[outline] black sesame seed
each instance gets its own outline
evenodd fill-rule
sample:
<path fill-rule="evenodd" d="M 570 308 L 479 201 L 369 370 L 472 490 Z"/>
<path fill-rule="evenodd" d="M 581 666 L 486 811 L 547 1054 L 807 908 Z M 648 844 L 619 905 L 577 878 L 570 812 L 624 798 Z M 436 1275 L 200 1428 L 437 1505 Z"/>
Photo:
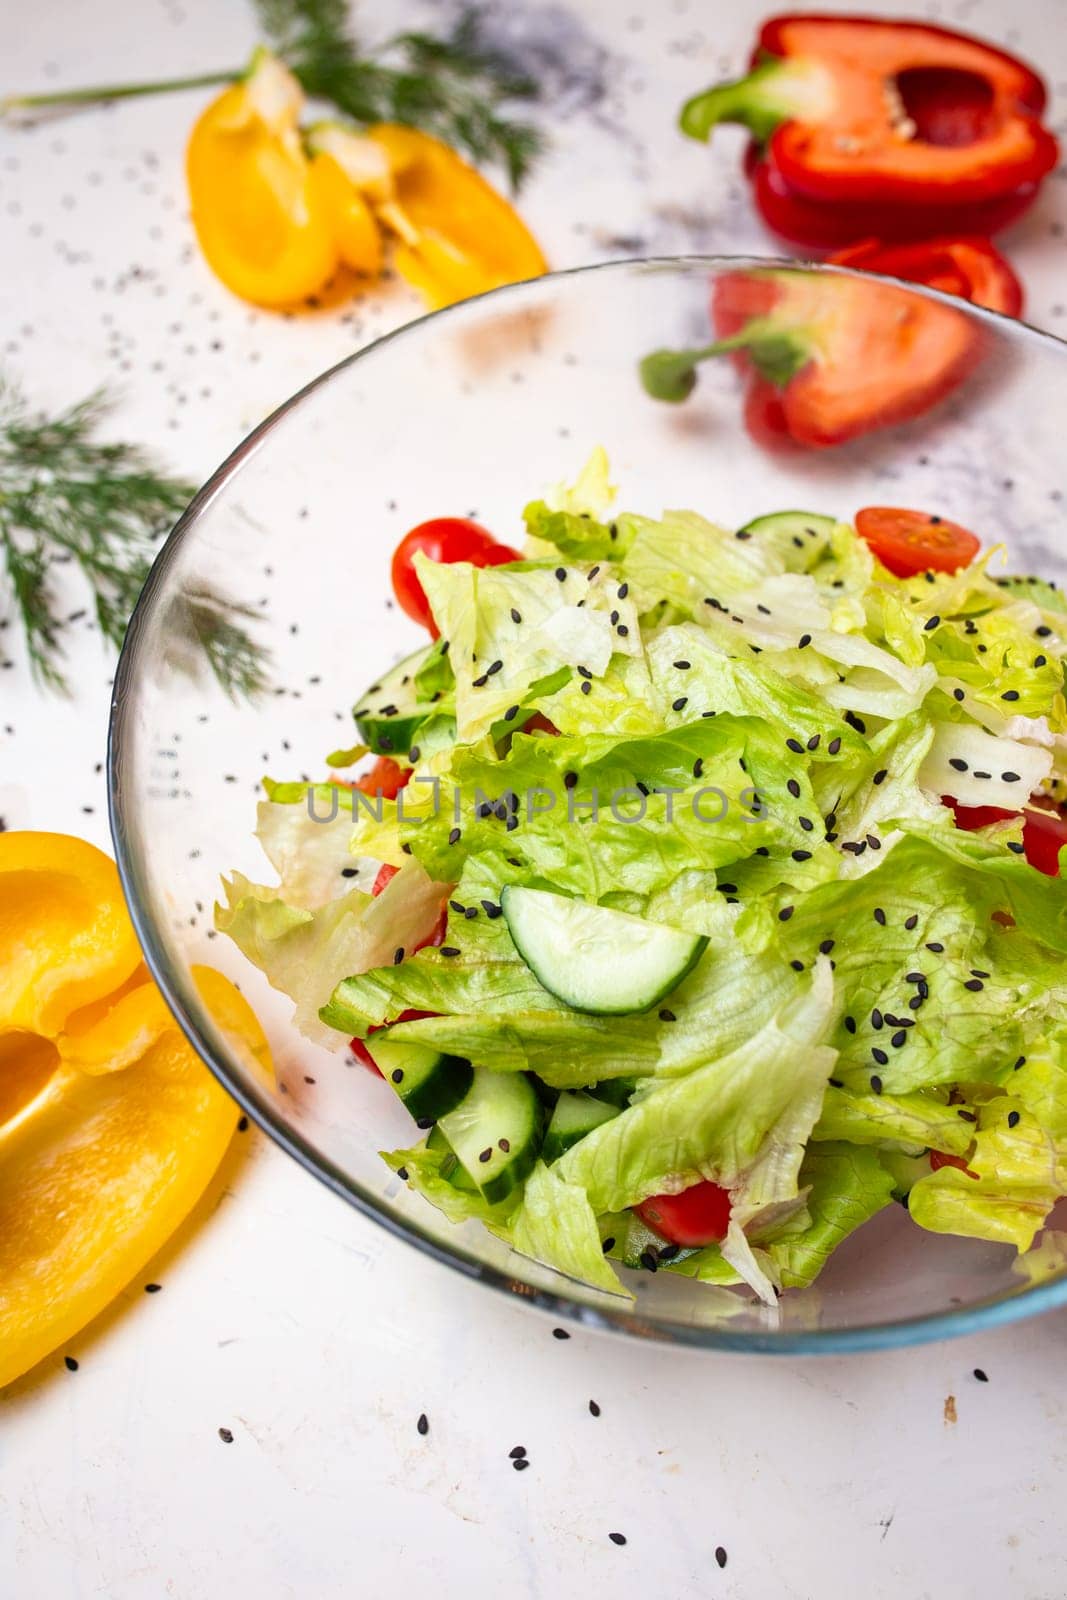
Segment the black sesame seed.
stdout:
<path fill-rule="evenodd" d="M 727 1553 L 724 1547 L 720 1546 L 715 1549 L 715 1559 L 720 1569 L 725 1568 L 727 1561 Z"/>
<path fill-rule="evenodd" d="M 940 616 L 935 614 L 928 619 L 924 625 L 924 631 L 933 631 L 940 626 L 941 622 Z"/>
<path fill-rule="evenodd" d="M 658 1252 L 654 1246 L 649 1246 L 640 1252 L 639 1259 L 640 1264 L 644 1269 L 654 1273 L 659 1269 Z"/>
<path fill-rule="evenodd" d="M 590 1399 L 588 1403 L 588 1408 L 591 1415 L 595 1418 L 601 1416 L 601 1409 L 599 1405 L 594 1399 Z"/>
<path fill-rule="evenodd" d="M 877 1074 L 873 1074 L 870 1079 L 870 1089 L 877 1095 L 881 1095 L 883 1086 L 882 1080 Z M 884 1056 L 884 1052 L 875 1051 L 873 1053 L 876 1059 L 882 1058 L 883 1062 L 888 1059 Z"/>
<path fill-rule="evenodd" d="M 934 941 L 935 942 L 929 942 L 924 946 L 931 952 L 937 954 L 943 953 L 944 949 L 944 945 L 942 943 Z"/>
<path fill-rule="evenodd" d="M 911 931 L 917 926 L 918 920 L 918 914 L 913 914 L 905 920 L 904 927 L 906 930 Z"/>
<path fill-rule="evenodd" d="M 1009 841 L 1006 846 L 1010 851 L 1018 855 L 1025 854 L 1025 847 L 1021 842 L 1015 841 Z"/>
<path fill-rule="evenodd" d="M 223 1443 L 231 1444 L 234 1440 L 234 1436 L 231 1430 L 226 1427 L 218 1427 L 218 1436 Z"/>
<path fill-rule="evenodd" d="M 1014 1063 L 1013 1070 L 1017 1071 L 1025 1064 L 1027 1059 L 1025 1055 L 1020 1055 Z"/>
<path fill-rule="evenodd" d="M 800 798 L 800 786 L 796 779 L 790 779 L 787 783 L 787 789 L 790 795 L 794 798 Z"/>
<path fill-rule="evenodd" d="M 552 1331 L 553 1337 L 558 1340 L 568 1340 L 571 1336 L 567 1330 L 556 1326 Z"/>
<path fill-rule="evenodd" d="M 984 1370 L 980 1368 L 975 1368 L 973 1371 L 973 1376 L 978 1382 L 985 1383 L 989 1382 L 988 1376 Z"/>
<path fill-rule="evenodd" d="M 613 610 L 610 614 L 610 621 L 613 627 L 618 623 L 620 614 L 617 610 Z"/>
<path fill-rule="evenodd" d="M 404 1076 L 404 1071 L 400 1068 L 392 1070 L 391 1077 L 391 1081 L 396 1084 L 403 1082 Z"/>
<path fill-rule="evenodd" d="M 804 754 L 804 747 L 799 740 L 791 737 L 786 740 L 786 745 L 789 750 L 797 754 Z"/>
<path fill-rule="evenodd" d="M 1035 630 L 1035 634 L 1037 637 L 1046 638 L 1051 636 L 1053 630 L 1048 625 L 1040 625 Z"/>
<path fill-rule="evenodd" d="M 692 770 L 694 778 L 699 779 L 703 774 L 703 758 L 697 758 Z"/>
<path fill-rule="evenodd" d="M 679 670 L 689 670 L 691 667 L 691 663 L 687 660 L 678 660 L 673 663 L 674 667 Z"/>
<path fill-rule="evenodd" d="M 797 648 L 800 649 L 806 648 L 811 642 L 811 635 L 806 633 L 799 638 Z"/>
<path fill-rule="evenodd" d="M 675 699 L 672 703 L 672 710 L 676 712 L 682 711 L 686 706 L 688 697 L 683 696 Z"/>
<path fill-rule="evenodd" d="M 409 1177 L 409 1173 L 407 1168 L 402 1166 L 397 1169 L 397 1175 L 402 1181 L 407 1182 Z"/>
<path fill-rule="evenodd" d="M 606 1255 L 615 1247 L 616 1239 L 612 1236 L 607 1236 L 602 1241 L 602 1253 Z"/>
<path fill-rule="evenodd" d="M 461 831 L 459 827 L 455 827 L 449 831 L 448 840 L 449 845 L 454 845 L 458 843 L 461 836 Z"/>
<path fill-rule="evenodd" d="M 590 681 L 583 681 L 581 684 L 581 691 L 584 695 L 588 695 L 591 693 L 592 685 Z"/>
<path fill-rule="evenodd" d="M 957 688 L 953 690 L 953 698 L 958 702 L 962 702 L 965 698 L 965 694 L 962 688 Z"/>
<path fill-rule="evenodd" d="M 555 576 L 558 581 L 562 582 L 566 580 L 567 574 L 566 570 L 563 566 L 555 568 Z"/>
<path fill-rule="evenodd" d="M 492 1147 L 488 1147 L 478 1154 L 478 1161 L 483 1164 L 488 1163 L 492 1156 Z"/>
<path fill-rule="evenodd" d="M 977 1116 L 972 1112 L 963 1108 L 958 1108 L 957 1113 L 958 1117 L 967 1122 L 973 1124 L 977 1124 Z"/>
<path fill-rule="evenodd" d="M 525 1446 L 521 1445 L 517 1445 L 509 1451 L 509 1458 L 513 1460 L 527 1456 L 527 1450 Z"/>
<path fill-rule="evenodd" d="M 886 1065 L 888 1062 L 888 1056 L 886 1052 L 879 1047 L 872 1047 L 872 1058 L 880 1065 Z"/>
<path fill-rule="evenodd" d="M 873 916 L 875 921 L 881 926 L 886 926 L 886 915 L 884 909 L 880 908 L 874 908 Z"/>
<path fill-rule="evenodd" d="M 405 958 L 405 951 L 404 947 L 397 947 L 393 956 L 393 965 L 400 965 Z"/>
<path fill-rule="evenodd" d="M 829 741 L 827 748 L 830 754 L 835 755 L 840 751 L 842 741 L 840 737 L 836 736 Z"/>
<path fill-rule="evenodd" d="M 881 769 L 873 775 L 872 782 L 875 786 L 880 786 L 887 776 L 887 769 Z"/>
<path fill-rule="evenodd" d="M 1003 782 L 1011 783 L 1020 781 L 1020 775 L 1012 771 L 1003 771 L 1001 777 Z"/>
<path fill-rule="evenodd" d="M 791 852 L 793 860 L 797 862 L 804 862 L 812 859 L 812 852 L 804 849 L 796 849 Z"/>
<path fill-rule="evenodd" d="M 832 938 L 826 938 L 820 944 L 818 948 L 820 953 L 828 955 L 835 948 L 835 940 Z"/>
<path fill-rule="evenodd" d="M 866 844 L 870 847 L 873 852 L 881 849 L 881 841 L 879 837 L 869 832 L 865 837 L 866 839 Z"/>
<path fill-rule="evenodd" d="M 677 1020 L 674 1012 L 666 1008 L 661 1008 L 658 1014 L 661 1021 L 668 1022 L 673 1022 Z"/>
<path fill-rule="evenodd" d="M 920 984 L 925 983 L 925 976 L 921 971 L 909 971 L 905 976 L 905 981 L 909 983 Z"/>
<path fill-rule="evenodd" d="M 440 955 L 444 957 L 454 957 L 459 955 L 460 951 L 458 947 L 448 946 L 440 946 L 439 951 Z"/>
<path fill-rule="evenodd" d="M 627 1542 L 626 1536 L 618 1532 L 610 1532 L 608 1536 L 613 1543 L 619 1546 L 624 1546 Z"/>
<path fill-rule="evenodd" d="M 513 720 L 517 715 L 520 708 L 517 704 L 508 708 L 505 713 L 504 720 L 509 721 Z"/>
<path fill-rule="evenodd" d="M 813 832 L 814 824 L 811 819 L 801 815 L 798 819 L 800 827 L 806 832 Z"/>
<path fill-rule="evenodd" d="M 1019 700 L 1020 696 L 1018 690 L 1008 690 L 1001 693 L 1001 699 L 1007 702 L 1014 702 Z"/>
<path fill-rule="evenodd" d="M 854 1035 L 856 1033 L 857 1025 L 853 1016 L 846 1016 L 844 1019 L 844 1024 L 846 1029 L 849 1033 Z"/>
<path fill-rule="evenodd" d="M 422 1436 L 426 1436 L 429 1431 L 429 1424 L 427 1414 L 421 1413 L 417 1420 L 417 1432 Z"/>
<path fill-rule="evenodd" d="M 628 626 L 624 624 L 620 624 L 616 630 L 617 634 L 621 637 L 627 637 L 629 631 Z"/>
<path fill-rule="evenodd" d="M 807 740 L 807 750 L 813 752 L 818 748 L 820 741 L 820 734 L 815 734 Z"/>
<path fill-rule="evenodd" d="M 1008 1113 L 1007 1124 L 1010 1129 L 1016 1127 L 1020 1120 L 1020 1113 L 1014 1110 Z"/>
<path fill-rule="evenodd" d="M 623 582 L 619 587 L 617 591 L 617 596 L 620 600 L 626 598 L 628 594 L 628 582 Z"/>
<path fill-rule="evenodd" d="M 503 668 L 503 663 L 501 659 L 496 659 L 486 670 L 486 676 L 492 676 L 498 673 Z"/>
<path fill-rule="evenodd" d="M 877 1008 L 873 1008 L 871 1015 L 871 1020 L 873 1028 L 877 1031 L 881 1030 L 884 1024 L 883 1013 Z"/>
<path fill-rule="evenodd" d="M 982 980 L 976 978 L 965 981 L 964 988 L 972 992 L 978 992 L 984 990 L 984 985 Z"/>
<path fill-rule="evenodd" d="M 790 962 L 791 967 L 794 971 L 801 972 L 804 970 L 804 964 L 799 959 L 795 959 Z"/>
<path fill-rule="evenodd" d="M 522 620 L 521 613 L 515 608 L 511 608 L 510 615 L 513 622 L 517 625 L 521 624 Z"/>
<path fill-rule="evenodd" d="M 525 1470 L 531 1465 L 527 1458 L 523 1457 L 512 1460 L 512 1465 L 515 1471 L 521 1471 Z"/>
<path fill-rule="evenodd" d="M 794 910 L 794 906 L 790 905 L 780 909 L 778 913 L 778 920 L 782 922 L 786 922 L 792 917 Z"/>
<path fill-rule="evenodd" d="M 907 1036 L 906 1032 L 902 1029 L 893 1034 L 890 1041 L 893 1048 L 899 1049 L 905 1044 Z"/>
<path fill-rule="evenodd" d="M 1047 656 L 1040 654 L 1034 657 L 1033 666 L 1036 668 L 1042 667 L 1047 664 Z"/>
<path fill-rule="evenodd" d="M 79 1369 L 79 1364 L 77 1360 L 71 1356 L 64 1356 L 64 1363 L 68 1371 L 74 1372 Z"/>

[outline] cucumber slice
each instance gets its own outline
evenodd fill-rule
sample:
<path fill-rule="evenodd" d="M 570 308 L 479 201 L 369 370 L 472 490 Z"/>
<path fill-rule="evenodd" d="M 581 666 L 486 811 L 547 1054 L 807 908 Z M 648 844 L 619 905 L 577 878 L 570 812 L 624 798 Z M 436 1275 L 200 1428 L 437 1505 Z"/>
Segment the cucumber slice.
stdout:
<path fill-rule="evenodd" d="M 790 571 L 807 571 L 818 561 L 828 546 L 835 524 L 835 518 L 803 511 L 784 511 L 761 516 L 752 520 L 739 530 L 739 536 L 755 536 L 778 553 Z"/>
<path fill-rule="evenodd" d="M 517 950 L 544 988 L 575 1010 L 600 1016 L 646 1012 L 674 989 L 697 962 L 708 944 L 707 938 L 556 893 L 508 885 L 500 896 L 504 915 Z"/>
<path fill-rule="evenodd" d="M 417 679 L 421 669 L 426 668 L 439 652 L 437 645 L 430 645 L 404 659 L 364 692 L 353 712 L 360 737 L 373 753 L 404 758 L 416 743 L 420 728 L 432 718 L 441 725 L 437 745 L 449 742 L 448 733 L 451 722 L 451 740 L 455 737 L 454 719 L 451 715 L 451 696 L 438 689 L 435 698 L 427 698 L 421 690 Z"/>
<path fill-rule="evenodd" d="M 620 1077 L 601 1080 L 590 1087 L 588 1093 L 595 1098 L 619 1109 L 627 1109 L 637 1086 L 638 1079 L 631 1077 Z"/>
<path fill-rule="evenodd" d="M 452 1187 L 461 1192 L 471 1194 L 478 1194 L 478 1188 L 462 1164 L 440 1127 L 436 1124 L 427 1136 L 426 1145 L 427 1150 L 441 1151 L 444 1158 L 441 1167 L 441 1175 Z"/>
<path fill-rule="evenodd" d="M 365 1041 L 368 1052 L 386 1080 L 390 1082 L 410 1113 L 418 1120 L 437 1120 L 455 1108 L 469 1090 L 473 1071 L 470 1061 L 460 1057 L 442 1053 L 431 1047 L 393 1040 L 377 1034 Z"/>
<path fill-rule="evenodd" d="M 472 1082 L 462 1101 L 440 1121 L 441 1131 L 486 1200 L 493 1204 L 506 1198 L 526 1177 L 536 1161 L 541 1144 L 543 1117 L 541 1105 L 531 1082 L 521 1073 L 498 1073 L 478 1065 L 472 1069 Z"/>
<path fill-rule="evenodd" d="M 542 1154 L 543 1160 L 549 1164 L 557 1160 L 569 1149 L 593 1129 L 619 1114 L 619 1108 L 581 1091 L 565 1091 L 559 1096 L 546 1132 Z"/>

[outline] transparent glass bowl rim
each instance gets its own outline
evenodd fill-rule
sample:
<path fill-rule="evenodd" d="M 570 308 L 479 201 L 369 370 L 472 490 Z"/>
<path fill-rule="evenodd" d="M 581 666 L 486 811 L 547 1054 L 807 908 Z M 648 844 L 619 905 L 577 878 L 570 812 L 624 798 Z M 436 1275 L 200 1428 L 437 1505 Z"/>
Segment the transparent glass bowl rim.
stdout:
<path fill-rule="evenodd" d="M 790 268 L 870 281 L 873 275 L 845 267 L 774 257 L 684 255 L 622 259 L 579 266 L 499 288 L 404 323 L 325 370 L 272 412 L 230 454 L 196 494 L 162 546 L 136 606 L 117 664 L 108 732 L 107 781 L 109 820 L 122 889 L 147 965 L 188 1041 L 245 1113 L 312 1176 L 391 1233 L 460 1273 L 561 1319 L 592 1327 L 692 1348 L 755 1354 L 832 1354 L 904 1347 L 985 1330 L 1067 1305 L 1067 1275 L 989 1303 L 853 1328 L 731 1332 L 728 1326 L 705 1327 L 656 1316 L 638 1318 L 581 1303 L 564 1292 L 541 1290 L 485 1261 L 459 1244 L 447 1249 L 412 1221 L 384 1212 L 375 1196 L 317 1151 L 276 1110 L 265 1094 L 261 1099 L 236 1074 L 222 1051 L 201 1033 L 171 975 L 169 957 L 142 894 L 127 825 L 129 801 L 122 783 L 144 623 L 166 599 L 167 580 L 184 540 L 194 536 L 202 515 L 248 460 L 306 398 L 393 341 L 419 339 L 428 325 L 463 314 L 481 302 L 509 311 L 571 277 L 644 271 L 690 270 L 712 274 L 727 270 Z M 1067 342 L 1046 331 L 910 282 L 894 279 L 906 290 L 949 305 L 990 326 L 1011 328 L 1011 336 L 1062 349 L 1067 362 Z"/>

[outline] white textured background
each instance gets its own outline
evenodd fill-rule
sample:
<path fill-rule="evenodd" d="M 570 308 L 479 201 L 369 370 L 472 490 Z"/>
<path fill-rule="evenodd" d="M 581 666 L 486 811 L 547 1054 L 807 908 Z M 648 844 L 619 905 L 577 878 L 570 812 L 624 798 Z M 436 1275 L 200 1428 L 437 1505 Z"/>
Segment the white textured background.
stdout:
<path fill-rule="evenodd" d="M 253 1131 L 241 1135 L 193 1223 L 144 1277 L 163 1288 L 147 1297 L 139 1284 L 65 1352 L 0 1397 L 0 1594 L 4 1599 L 211 1600 L 234 1593 L 298 1600 L 441 1590 L 566 1600 L 598 1588 L 625 1597 L 851 1600 L 1061 1600 L 1067 1591 L 1064 1349 L 1067 1315 L 916 1351 L 805 1362 L 682 1354 L 579 1332 L 559 1342 L 545 1318 L 454 1278 L 331 1199 Z M 41 405 L 63 405 L 104 380 L 121 388 L 114 434 L 149 442 L 174 468 L 200 480 L 265 413 L 322 368 L 412 312 L 413 303 L 398 286 L 335 313 L 285 320 L 241 307 L 210 277 L 191 244 L 181 173 L 183 140 L 204 96 L 179 95 L 0 134 L 0 359 Z M 763 7 L 750 0 L 587 0 L 567 6 L 500 1 L 494 20 L 548 84 L 552 147 L 522 205 L 555 266 L 628 253 L 769 248 L 737 177 L 740 137 L 726 132 L 710 153 L 676 136 L 672 117 L 685 93 L 740 65 Z M 0 91 L 172 74 L 240 63 L 255 38 L 243 0 L 4 0 Z M 101 774 L 111 662 L 82 621 L 66 634 L 78 694 L 65 704 L 32 693 L 12 630 L 0 634 L 0 797 L 6 825 L 62 828 L 107 843 Z M 1067 4 L 1058 0 L 978 0 L 911 6 L 868 0 L 866 10 L 957 22 L 1030 55 L 1049 77 L 1056 121 L 1067 115 Z M 1031 321 L 1067 331 L 1067 187 L 1062 170 L 1048 182 L 1038 208 L 1004 241 L 1026 282 Z M 457 8 L 379 2 L 359 11 L 368 37 Z M 515 1474 L 507 1451 L 525 1444 L 532 1466 Z"/>

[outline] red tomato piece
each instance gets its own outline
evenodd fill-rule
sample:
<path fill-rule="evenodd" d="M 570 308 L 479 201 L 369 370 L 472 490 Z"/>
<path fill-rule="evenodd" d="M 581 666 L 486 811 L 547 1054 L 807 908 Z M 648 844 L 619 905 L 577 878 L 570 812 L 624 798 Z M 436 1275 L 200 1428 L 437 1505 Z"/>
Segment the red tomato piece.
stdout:
<path fill-rule="evenodd" d="M 725 1237 L 730 1221 L 730 1197 L 728 1191 L 713 1182 L 703 1180 L 677 1194 L 663 1194 L 651 1197 L 633 1208 L 648 1227 L 670 1242 L 685 1247 L 694 1247 L 718 1242 Z"/>
<path fill-rule="evenodd" d="M 944 1167 L 953 1167 L 961 1171 L 974 1180 L 979 1182 L 979 1174 L 971 1170 L 968 1166 L 965 1158 L 958 1155 L 931 1150 L 929 1154 L 929 1162 L 932 1172 Z"/>
<path fill-rule="evenodd" d="M 354 786 L 369 795 L 376 795 L 380 792 L 383 798 L 395 799 L 399 791 L 406 786 L 410 779 L 413 768 L 403 767 L 389 757 L 378 757 L 369 770 L 354 781 Z"/>
<path fill-rule="evenodd" d="M 898 577 L 905 578 L 929 570 L 951 573 L 968 564 L 980 550 L 980 541 L 973 533 L 956 523 L 927 512 L 895 507 L 868 507 L 857 512 L 855 519 L 856 530 L 887 569 Z"/>
<path fill-rule="evenodd" d="M 533 715 L 524 725 L 523 731 L 529 734 L 541 733 L 558 736 L 560 731 L 551 721 L 538 712 Z"/>
<path fill-rule="evenodd" d="M 394 592 L 401 608 L 411 619 L 426 627 L 434 638 L 439 636 L 424 592 L 415 572 L 413 564 L 416 553 L 420 551 L 437 563 L 468 562 L 477 567 L 485 568 L 517 561 L 522 557 L 508 546 L 498 543 L 487 529 L 468 518 L 443 517 L 426 521 L 411 529 L 400 542 L 393 556 L 391 573 Z"/>
<path fill-rule="evenodd" d="M 974 807 L 963 806 L 948 798 L 945 802 L 952 805 L 957 826 L 967 831 L 974 831 L 996 822 L 1023 815 L 1023 842 L 1026 859 L 1036 869 L 1049 876 L 1059 876 L 1059 852 L 1067 843 L 1067 819 L 1057 810 L 1048 808 L 1035 800 L 1021 813 L 988 806 Z"/>

